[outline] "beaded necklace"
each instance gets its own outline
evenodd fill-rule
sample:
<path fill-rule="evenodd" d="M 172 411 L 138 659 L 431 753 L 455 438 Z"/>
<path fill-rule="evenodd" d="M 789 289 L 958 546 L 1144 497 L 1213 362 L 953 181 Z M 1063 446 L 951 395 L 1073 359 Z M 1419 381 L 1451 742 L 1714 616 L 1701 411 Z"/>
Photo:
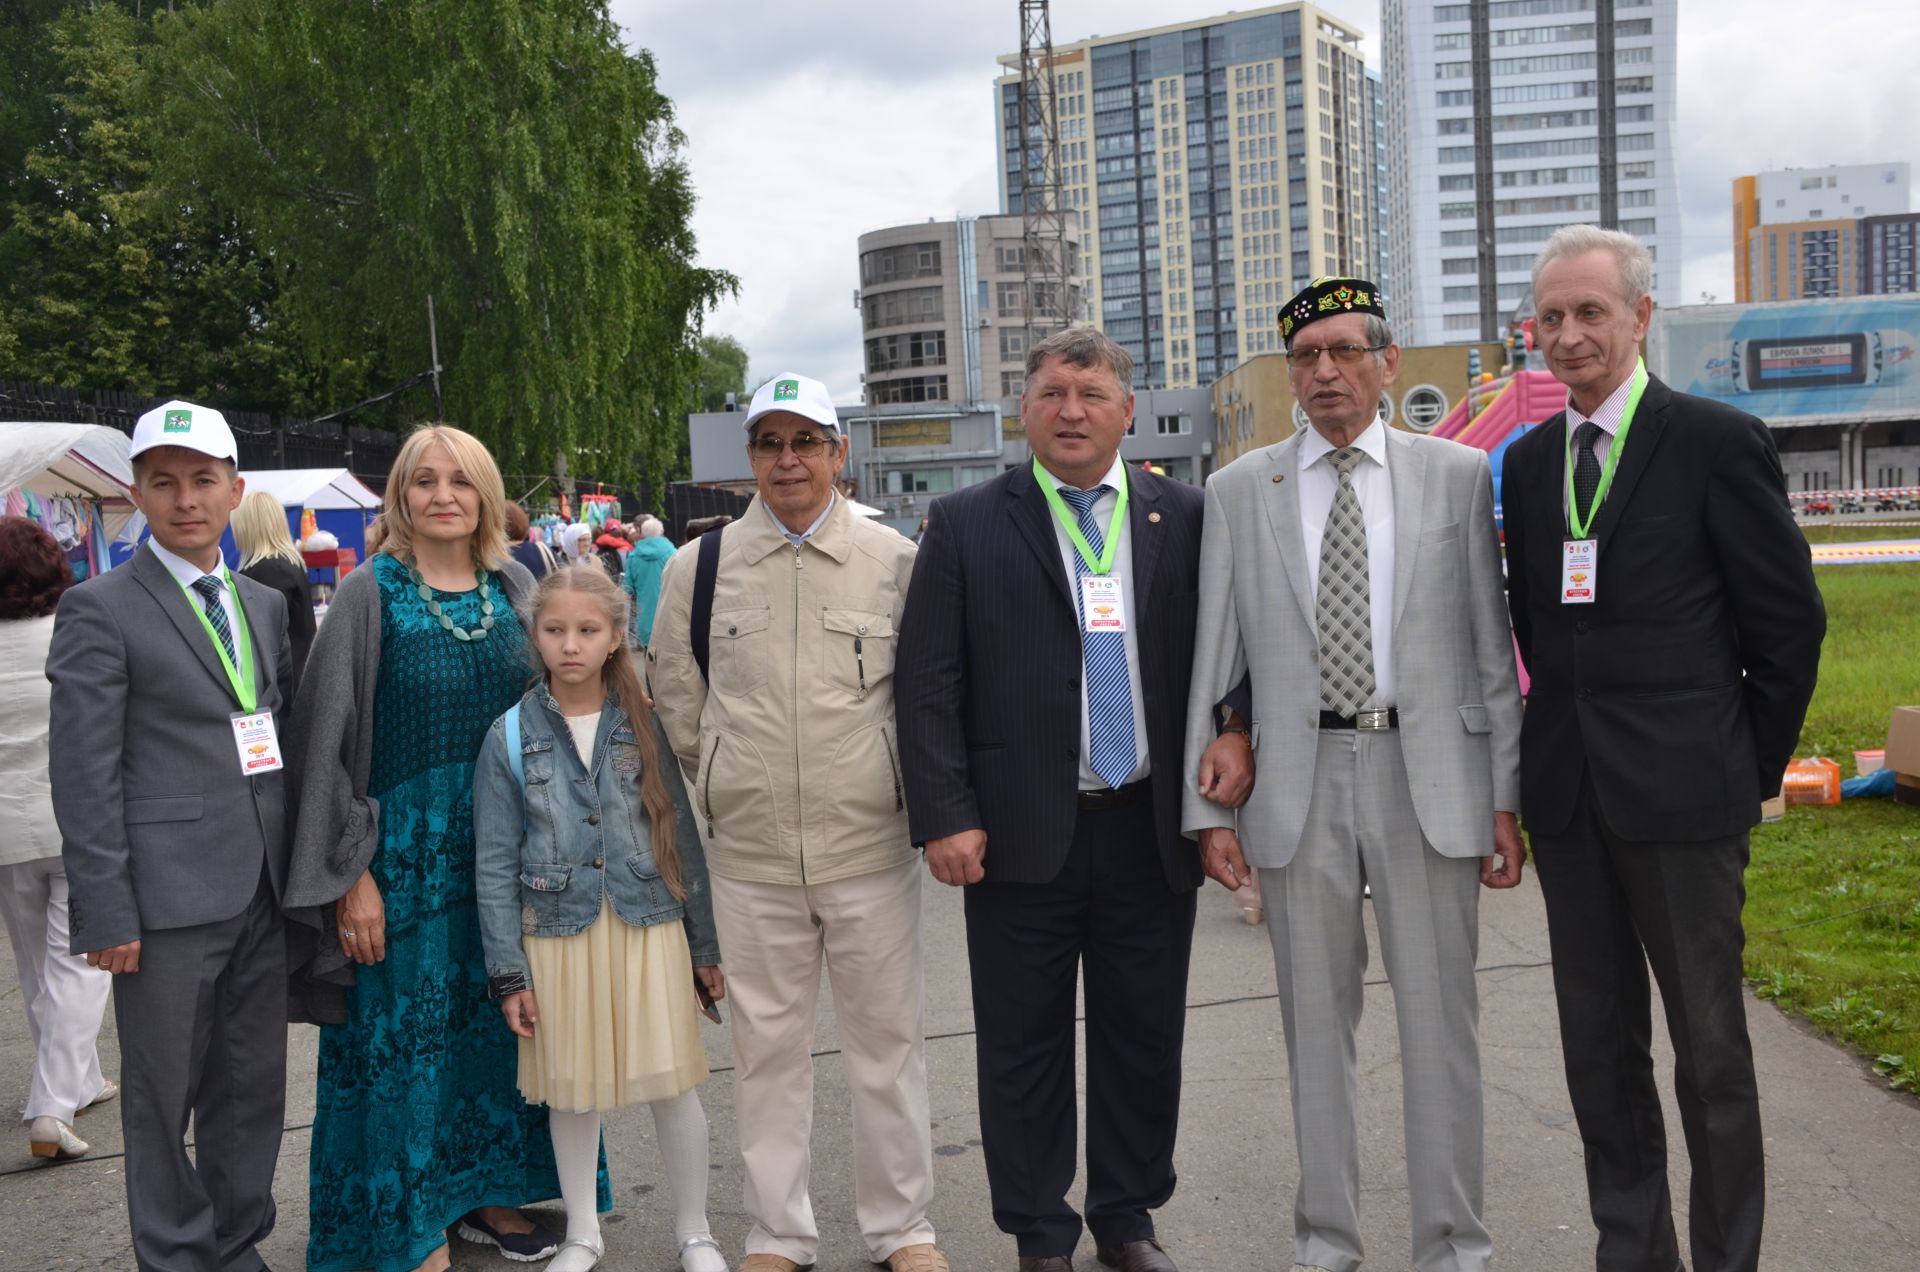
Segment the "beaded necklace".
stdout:
<path fill-rule="evenodd" d="M 470 642 L 485 639 L 490 633 L 494 624 L 494 605 L 485 573 L 476 569 L 476 576 L 482 607 L 482 618 L 479 627 L 468 629 L 459 627 L 447 616 L 412 560 L 406 560 L 405 565 L 410 581 L 429 612 L 447 632 L 461 642 Z"/>

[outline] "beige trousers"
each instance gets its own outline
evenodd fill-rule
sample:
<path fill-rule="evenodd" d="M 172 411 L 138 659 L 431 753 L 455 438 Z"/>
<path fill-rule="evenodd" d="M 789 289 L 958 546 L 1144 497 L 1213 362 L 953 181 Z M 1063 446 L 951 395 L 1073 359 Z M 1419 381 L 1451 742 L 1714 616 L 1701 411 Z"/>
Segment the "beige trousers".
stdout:
<path fill-rule="evenodd" d="M 816 1261 L 818 1233 L 808 1189 L 813 1095 L 812 1049 L 822 960 L 831 982 L 843 1064 L 852 1099 L 855 1212 L 872 1260 L 882 1263 L 898 1247 L 935 1241 L 928 1213 L 934 1190 L 925 1060 L 920 866 L 917 860 L 870 874 L 819 885 L 780 885 L 711 878 L 714 913 L 724 959 L 737 1070 L 736 1113 L 745 1173 L 742 1202 L 751 1222 L 746 1253 L 774 1253 L 808 1266 Z"/>

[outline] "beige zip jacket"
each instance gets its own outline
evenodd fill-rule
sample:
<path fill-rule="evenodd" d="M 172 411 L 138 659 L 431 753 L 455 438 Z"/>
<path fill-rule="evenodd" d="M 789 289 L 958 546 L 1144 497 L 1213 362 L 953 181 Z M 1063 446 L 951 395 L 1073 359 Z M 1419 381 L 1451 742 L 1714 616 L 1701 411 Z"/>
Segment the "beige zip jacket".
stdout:
<path fill-rule="evenodd" d="M 697 543 L 682 546 L 667 564 L 648 657 L 650 688 L 662 723 L 683 767 L 711 873 L 728 879 L 788 885 L 830 882 L 882 870 L 913 859 L 893 719 L 893 678 L 897 636 L 917 546 L 892 529 L 853 515 L 840 496 L 823 525 L 798 549 L 783 535 L 757 496 L 741 518 L 724 529 L 709 631 L 710 684 L 702 678 L 688 639 Z"/>

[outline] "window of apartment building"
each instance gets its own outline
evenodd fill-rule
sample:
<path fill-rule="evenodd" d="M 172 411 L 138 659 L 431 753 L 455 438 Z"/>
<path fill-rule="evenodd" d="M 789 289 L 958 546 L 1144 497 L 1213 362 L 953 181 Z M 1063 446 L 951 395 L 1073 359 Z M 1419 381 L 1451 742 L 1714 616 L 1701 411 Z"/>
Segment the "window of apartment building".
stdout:
<path fill-rule="evenodd" d="M 1001 359 L 1008 361 L 1023 359 L 1026 351 L 1026 331 L 1018 327 L 1002 327 L 999 331 L 999 346 Z"/>
<path fill-rule="evenodd" d="M 867 369 L 870 374 L 913 367 L 940 365 L 946 361 L 945 333 L 941 330 L 911 332 L 873 338 L 866 340 Z"/>
<path fill-rule="evenodd" d="M 1024 282 L 1001 281 L 996 286 L 997 306 L 997 315 L 1002 318 L 1025 316 Z"/>
<path fill-rule="evenodd" d="M 1191 433 L 1191 418 L 1185 415 L 1161 415 L 1156 417 L 1156 431 L 1158 436 L 1183 436 Z"/>
<path fill-rule="evenodd" d="M 930 375 L 883 381 L 869 384 L 869 397 L 872 402 L 878 404 L 906 403 L 948 400 L 948 377 L 944 375 Z"/>
<path fill-rule="evenodd" d="M 862 285 L 871 285 L 919 277 L 939 276 L 941 266 L 940 244 L 936 241 L 901 245 L 878 249 L 861 255 Z"/>
<path fill-rule="evenodd" d="M 1003 370 L 1000 374 L 1000 397 L 1017 397 L 1023 394 L 1025 385 L 1025 374 L 1023 370 Z"/>
<path fill-rule="evenodd" d="M 885 475 L 886 493 L 894 495 L 917 493 L 944 493 L 952 490 L 954 476 L 952 468 L 927 468 L 911 470 L 896 469 L 887 471 Z"/>
<path fill-rule="evenodd" d="M 898 420 L 880 419 L 874 422 L 874 445 L 878 448 L 925 447 L 950 445 L 952 441 L 952 421 L 911 419 Z"/>
<path fill-rule="evenodd" d="M 864 296 L 862 300 L 863 318 L 866 328 L 873 329 L 939 320 L 943 300 L 942 288 L 936 286 L 905 289 L 901 291 Z"/>

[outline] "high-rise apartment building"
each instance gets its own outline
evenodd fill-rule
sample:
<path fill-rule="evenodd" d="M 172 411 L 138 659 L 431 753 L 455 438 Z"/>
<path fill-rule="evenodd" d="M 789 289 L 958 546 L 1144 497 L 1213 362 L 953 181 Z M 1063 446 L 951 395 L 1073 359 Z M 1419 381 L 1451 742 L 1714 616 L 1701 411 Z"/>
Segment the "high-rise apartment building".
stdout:
<path fill-rule="evenodd" d="M 927 402 L 977 404 L 1018 396 L 1024 386 L 1026 319 L 1023 225 L 1019 216 L 988 216 L 907 224 L 869 232 L 858 239 L 860 286 L 856 299 L 862 315 L 865 398 L 873 407 Z M 1067 228 L 1068 313 L 1082 312 L 1082 266 L 1078 229 Z"/>
<path fill-rule="evenodd" d="M 1382 0 L 1387 132 L 1390 143 L 1390 235 L 1397 333 L 1407 345 L 1496 339 L 1529 294 L 1531 265 L 1545 240 L 1560 226 L 1590 221 L 1639 236 L 1656 256 L 1656 301 L 1672 305 L 1679 295 L 1681 226 L 1673 140 L 1678 0 L 1473 0 L 1469 3 Z"/>
<path fill-rule="evenodd" d="M 1900 286 L 1899 248 L 1912 237 L 1896 228 L 1911 205 L 1910 165 L 1900 162 L 1772 171 L 1736 177 L 1733 183 L 1735 302 L 1740 303 L 1911 290 L 1913 285 Z M 1886 266 L 1893 265 L 1891 286 Z"/>
<path fill-rule="evenodd" d="M 1083 239 L 1089 319 L 1134 354 L 1138 387 L 1203 387 L 1247 356 L 1280 348 L 1276 312 L 1293 291 L 1317 275 L 1369 273 L 1378 263 L 1377 172 L 1373 94 L 1359 50 L 1362 32 L 1307 3 L 1297 3 L 1057 45 L 1051 68 L 1059 109 L 1063 206 L 1077 213 Z M 995 90 L 1002 209 L 1018 215 L 1037 138 L 1021 137 L 1019 56 L 1007 54 Z"/>

